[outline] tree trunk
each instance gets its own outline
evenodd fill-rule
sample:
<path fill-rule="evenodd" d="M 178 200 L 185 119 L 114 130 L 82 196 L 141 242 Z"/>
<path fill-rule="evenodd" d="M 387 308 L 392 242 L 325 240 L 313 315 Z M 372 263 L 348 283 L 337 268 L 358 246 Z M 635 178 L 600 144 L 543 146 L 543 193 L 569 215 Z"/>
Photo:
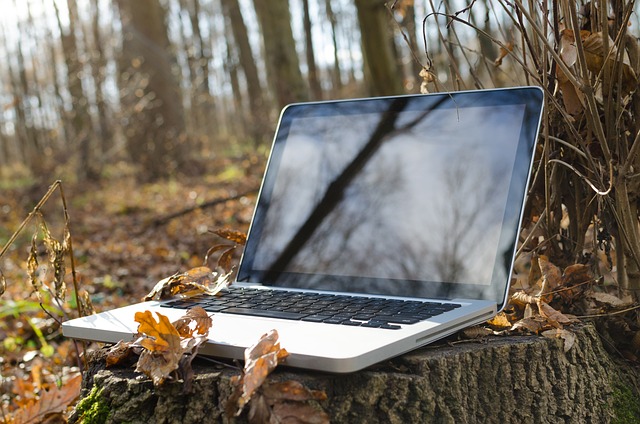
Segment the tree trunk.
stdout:
<path fill-rule="evenodd" d="M 70 119 L 73 132 L 73 141 L 69 147 L 78 151 L 80 155 L 78 166 L 78 174 L 85 178 L 96 180 L 97 174 L 93 164 L 92 126 L 87 97 L 82 86 L 83 65 L 80 60 L 79 50 L 76 30 L 78 23 L 78 8 L 75 0 L 67 0 L 68 17 L 69 21 L 67 29 L 62 23 L 57 5 L 56 8 L 56 16 L 61 35 L 61 42 L 64 54 L 67 73 L 67 79 L 68 89 L 71 96 L 71 109 L 67 115 Z"/>
<path fill-rule="evenodd" d="M 362 47 L 365 65 L 365 74 L 371 96 L 378 96 L 399 94 L 403 92 L 402 82 L 403 76 L 396 64 L 389 34 L 387 30 L 388 26 L 388 13 L 385 9 L 384 1 L 378 0 L 356 0 L 358 19 L 362 36 Z"/>
<path fill-rule="evenodd" d="M 334 93 L 339 93 L 343 86 L 341 75 L 341 68 L 339 56 L 339 49 L 337 41 L 337 18 L 331 5 L 331 0 L 325 0 L 325 8 L 327 16 L 331 26 L 331 35 L 333 47 L 333 60 L 334 60 L 332 77 Z"/>
<path fill-rule="evenodd" d="M 176 62 L 168 36 L 165 11 L 159 0 L 117 0 L 123 24 L 123 41 L 119 80 L 123 115 L 126 120 L 125 134 L 127 139 L 127 148 L 132 159 L 140 168 L 142 178 L 151 180 L 171 176 L 181 169 L 186 161 L 185 119 L 181 93 L 177 77 L 174 72 Z"/>
<path fill-rule="evenodd" d="M 222 6 L 232 33 L 234 41 L 238 51 L 239 59 L 239 63 L 244 73 L 247 86 L 247 96 L 251 113 L 253 118 L 249 126 L 250 132 L 256 143 L 263 141 L 265 130 L 268 124 L 269 109 L 259 76 L 257 67 L 248 36 L 248 32 L 241 11 L 238 0 L 222 0 Z"/>
<path fill-rule="evenodd" d="M 565 353 L 563 340 L 530 336 L 492 337 L 479 341 L 468 340 L 424 348 L 356 373 L 341 375 L 280 368 L 268 378 L 272 381 L 296 380 L 313 389 L 326 391 L 327 399 L 315 405 L 328 413 L 332 423 L 403 423 L 608 423 L 624 417 L 633 423 L 640 419 L 640 404 L 637 391 L 637 372 L 627 365 L 617 364 L 608 356 L 594 328 L 588 325 L 575 329 L 576 343 Z M 194 363 L 195 374 L 192 392 L 185 395 L 181 381 L 166 382 L 164 386 L 155 389 L 148 378 L 142 379 L 130 369 L 105 369 L 104 351 L 100 351 L 90 359 L 84 376 L 82 405 L 72 416 L 70 422 L 78 422 L 82 410 L 102 411 L 108 423 L 124 422 L 137 423 L 182 423 L 247 422 L 246 411 L 237 419 L 224 419 L 224 404 L 232 391 L 231 378 L 239 372 L 232 367 L 222 367 L 203 361 Z"/>
<path fill-rule="evenodd" d="M 322 99 L 322 90 L 318 76 L 317 66 L 316 66 L 314 49 L 313 47 L 312 26 L 309 9 L 309 0 L 303 0 L 303 17 L 305 40 L 305 53 L 308 71 L 307 72 L 307 77 L 313 100 L 318 100 Z"/>
<path fill-rule="evenodd" d="M 254 0 L 255 8 L 263 38 L 267 76 L 279 108 L 281 108 L 290 103 L 308 100 L 308 92 L 300 69 L 299 62 L 291 26 L 291 18 L 288 0 Z"/>

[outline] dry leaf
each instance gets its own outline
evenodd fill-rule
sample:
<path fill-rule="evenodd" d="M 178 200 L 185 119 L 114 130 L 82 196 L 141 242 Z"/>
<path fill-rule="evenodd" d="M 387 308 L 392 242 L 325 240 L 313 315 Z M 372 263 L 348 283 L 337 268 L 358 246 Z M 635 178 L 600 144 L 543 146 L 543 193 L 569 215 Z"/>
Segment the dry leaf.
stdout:
<path fill-rule="evenodd" d="M 523 318 L 515 323 L 512 327 L 511 331 L 521 330 L 525 330 L 533 333 L 538 334 L 546 328 L 547 328 L 547 321 L 538 316 Z"/>
<path fill-rule="evenodd" d="M 60 414 L 66 411 L 69 406 L 77 399 L 80 394 L 82 376 L 78 374 L 64 383 L 61 387 L 55 387 L 47 391 L 43 391 L 37 400 L 33 399 L 24 407 L 17 411 L 12 418 L 13 422 L 18 423 L 38 423 L 42 422 L 49 416 L 53 414 Z"/>
<path fill-rule="evenodd" d="M 539 301 L 538 304 L 539 311 L 542 317 L 547 318 L 551 324 L 555 326 L 559 326 L 559 324 L 569 324 L 574 321 L 567 316 L 560 312 L 555 309 L 543 301 Z"/>
<path fill-rule="evenodd" d="M 64 260 L 68 249 L 68 240 L 70 236 L 67 228 L 65 226 L 64 242 L 62 243 L 53 238 L 44 220 L 42 220 L 40 226 L 43 233 L 43 242 L 46 248 L 49 258 L 50 265 L 53 267 L 54 277 L 54 285 L 55 289 L 54 293 L 57 299 L 64 299 L 66 294 L 66 285 L 64 280 L 66 269 Z"/>
<path fill-rule="evenodd" d="M 500 329 L 510 328 L 512 325 L 507 316 L 504 312 L 501 312 L 487 322 L 487 324 L 493 327 Z"/>
<path fill-rule="evenodd" d="M 561 285 L 562 281 L 562 273 L 560 269 L 555 265 L 548 260 L 549 259 L 542 255 L 538 257 L 538 261 L 542 275 L 543 279 L 543 288 L 539 294 L 539 295 L 543 296 L 546 292 L 554 290 Z"/>
<path fill-rule="evenodd" d="M 218 229 L 211 231 L 215 234 L 227 240 L 231 241 L 240 245 L 244 245 L 246 242 L 246 234 L 242 232 L 228 229 Z"/>
<path fill-rule="evenodd" d="M 144 336 L 139 342 L 140 345 L 149 350 L 155 352 L 155 351 L 164 352 L 172 350 L 177 350 L 180 346 L 180 335 L 176 329 L 165 315 L 155 312 L 158 317 L 157 322 L 150 311 L 145 311 L 135 313 L 135 321 L 139 323 L 138 329 L 138 333 Z"/>
<path fill-rule="evenodd" d="M 168 299 L 178 295 L 186 297 L 204 293 L 210 295 L 214 295 L 230 284 L 230 274 L 221 275 L 213 271 L 209 268 L 204 266 L 195 268 L 183 273 L 177 273 L 171 276 L 161 280 L 156 284 L 149 294 L 144 297 L 143 301 Z"/>
<path fill-rule="evenodd" d="M 140 323 L 137 331 L 142 335 L 135 343 L 144 348 L 137 362 L 136 371 L 144 373 L 151 378 L 156 386 L 161 385 L 170 374 L 178 370 L 185 380 L 185 390 L 188 391 L 191 386 L 191 360 L 196 354 L 198 349 L 207 339 L 206 335 L 211 325 L 211 321 L 202 308 L 197 307 L 188 311 L 186 316 L 176 321 L 177 325 L 181 327 L 181 332 L 170 322 L 166 316 L 156 312 L 159 321 L 156 321 L 150 311 L 138 312 L 135 316 L 135 320 Z M 191 356 L 185 360 L 184 355 Z"/>
<path fill-rule="evenodd" d="M 230 398 L 227 405 L 227 414 L 238 416 L 271 371 L 288 356 L 288 352 L 284 349 L 280 347 L 277 331 L 274 329 L 262 336 L 259 342 L 245 350 L 245 364 L 242 376 L 236 382 L 236 391 Z"/>
<path fill-rule="evenodd" d="M 505 46 L 503 47 L 501 46 L 499 50 L 499 56 L 495 59 L 494 64 L 497 67 L 501 66 L 503 60 L 509 53 L 513 51 L 514 46 L 513 42 L 507 42 Z"/>
<path fill-rule="evenodd" d="M 30 281 L 34 291 L 40 300 L 40 291 L 42 287 L 42 283 L 40 279 L 37 274 L 37 272 L 39 265 L 37 257 L 37 247 L 36 245 L 37 233 L 32 236 L 31 246 L 29 254 L 27 261 L 27 272 L 29 276 Z"/>
<path fill-rule="evenodd" d="M 429 93 L 428 86 L 429 83 L 433 83 L 436 81 L 436 77 L 434 73 L 430 70 L 425 67 L 422 67 L 421 72 L 420 70 L 419 75 L 422 79 L 422 81 L 420 87 L 420 93 L 423 94 L 427 94 Z"/>
<path fill-rule="evenodd" d="M 107 367 L 115 365 L 121 363 L 130 357 L 132 351 L 131 342 L 126 342 L 122 340 L 117 343 L 109 348 L 107 352 L 106 359 L 106 365 Z"/>
<path fill-rule="evenodd" d="M 469 339 L 477 339 L 486 337 L 494 333 L 492 330 L 488 328 L 480 326 L 473 326 L 462 330 L 462 336 Z"/>
<path fill-rule="evenodd" d="M 181 337 L 192 337 L 194 332 L 200 335 L 207 335 L 212 324 L 212 320 L 205 310 L 201 306 L 196 306 L 188 311 L 185 316 L 177 320 L 172 323 Z"/>
<path fill-rule="evenodd" d="M 273 383 L 265 383 L 263 386 L 263 394 L 272 401 L 277 400 L 302 401 L 315 400 L 321 401 L 327 399 L 326 393 L 324 391 L 310 390 L 301 383 L 293 380 Z"/>
<path fill-rule="evenodd" d="M 625 301 L 615 296 L 608 293 L 603 292 L 599 292 L 590 291 L 586 295 L 594 300 L 599 303 L 612 309 L 621 308 L 630 306 L 632 302 Z"/>
<path fill-rule="evenodd" d="M 328 424 L 330 421 L 329 417 L 326 412 L 307 403 L 299 402 L 278 402 L 272 406 L 272 417 L 275 418 L 272 422 L 279 423 L 314 424 Z"/>
<path fill-rule="evenodd" d="M 528 294 L 523 291 L 517 291 L 511 295 L 510 301 L 515 304 L 523 306 L 529 304 L 534 304 L 538 301 L 537 297 L 532 296 Z"/>
<path fill-rule="evenodd" d="M 564 343 L 564 353 L 568 352 L 573 346 L 576 340 L 576 335 L 572 332 L 568 330 L 564 329 L 551 329 L 541 332 L 542 336 L 549 338 L 562 338 Z"/>
<path fill-rule="evenodd" d="M 158 320 L 157 322 L 150 311 L 135 313 L 135 321 L 140 323 L 137 331 L 143 336 L 135 342 L 146 349 L 142 351 L 136 367 L 136 372 L 142 372 L 148 376 L 153 380 L 154 385 L 161 385 L 168 376 L 178 368 L 180 359 L 184 351 L 181 342 L 179 333 L 169 321 L 167 317 L 157 312 Z"/>

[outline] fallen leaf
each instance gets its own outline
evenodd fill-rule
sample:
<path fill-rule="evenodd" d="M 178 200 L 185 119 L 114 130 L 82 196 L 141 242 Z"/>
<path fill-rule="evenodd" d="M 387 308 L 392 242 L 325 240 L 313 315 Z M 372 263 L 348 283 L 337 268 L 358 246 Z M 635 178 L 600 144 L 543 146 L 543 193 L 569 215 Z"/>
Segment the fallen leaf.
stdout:
<path fill-rule="evenodd" d="M 172 323 L 181 337 L 192 337 L 194 332 L 201 335 L 207 335 L 212 324 L 212 320 L 205 310 L 201 306 L 196 306 L 188 311 L 185 316 L 177 320 Z"/>
<path fill-rule="evenodd" d="M 157 322 L 150 311 L 144 311 L 135 313 L 135 321 L 140 323 L 137 331 L 142 335 L 135 343 L 145 348 L 141 353 L 136 366 L 136 372 L 142 372 L 151 378 L 156 386 L 161 385 L 168 376 L 178 368 L 180 359 L 184 351 L 179 333 L 169 321 L 167 317 L 157 312 L 158 320 Z"/>
<path fill-rule="evenodd" d="M 263 393 L 269 400 L 278 400 L 301 401 L 316 400 L 320 401 L 328 399 L 325 391 L 311 390 L 298 381 L 289 380 L 284 382 L 266 383 L 263 386 Z"/>
<path fill-rule="evenodd" d="M 121 363 L 130 357 L 132 351 L 131 342 L 126 342 L 122 340 L 117 343 L 109 348 L 107 352 L 106 359 L 106 365 L 107 367 L 115 365 Z"/>
<path fill-rule="evenodd" d="M 183 273 L 177 273 L 161 280 L 156 284 L 149 294 L 144 297 L 144 301 L 169 299 L 178 295 L 186 297 L 204 293 L 210 295 L 214 295 L 230 284 L 230 274 L 221 274 L 214 272 L 209 268 L 204 266 L 195 268 Z"/>
<path fill-rule="evenodd" d="M 327 424 L 330 422 L 328 414 L 324 411 L 318 408 L 313 407 L 311 404 L 299 402 L 279 402 L 272 406 L 272 414 L 275 418 L 274 422 L 281 423 L 320 424 Z"/>
<path fill-rule="evenodd" d="M 548 328 L 547 320 L 539 316 L 531 316 L 533 317 L 524 318 L 516 322 L 512 327 L 511 331 L 523 330 L 538 334 L 543 330 Z"/>
<path fill-rule="evenodd" d="M 493 327 L 500 329 L 510 328 L 512 325 L 506 314 L 503 312 L 501 312 L 487 322 L 487 324 Z"/>
<path fill-rule="evenodd" d="M 541 290 L 542 291 L 538 294 L 543 297 L 547 292 L 555 289 L 561 285 L 562 281 L 562 271 L 555 265 L 548 260 L 549 259 L 542 255 L 538 257 L 538 261 L 543 278 L 543 282 Z"/>
<path fill-rule="evenodd" d="M 51 415 L 64 413 L 71 404 L 77 399 L 80 394 L 82 380 L 82 376 L 79 374 L 66 381 L 61 387 L 55 387 L 47 391 L 43 391 L 38 399 L 33 399 L 24 407 L 18 410 L 12 417 L 13 422 L 26 424 L 43 422 L 47 417 Z"/>
<path fill-rule="evenodd" d="M 488 328 L 480 326 L 473 326 L 462 330 L 462 334 L 465 338 L 472 339 L 478 339 L 486 337 L 494 333 L 492 330 Z"/>
<path fill-rule="evenodd" d="M 542 336 L 549 338 L 562 338 L 564 342 L 564 353 L 568 352 L 573 346 L 576 340 L 576 335 L 572 332 L 568 330 L 564 329 L 551 329 L 541 332 Z"/>
<path fill-rule="evenodd" d="M 152 352 L 158 351 L 163 352 L 177 350 L 180 346 L 180 335 L 176 329 L 165 315 L 155 312 L 158 317 L 157 322 L 150 311 L 145 311 L 135 313 L 135 321 L 139 323 L 138 329 L 138 333 L 144 336 L 139 342 L 140 345 Z"/>
<path fill-rule="evenodd" d="M 288 356 L 288 352 L 283 348 L 280 347 L 277 330 L 274 329 L 263 335 L 259 341 L 254 345 L 245 350 L 245 364 L 242 376 L 236 382 L 236 391 L 230 398 L 227 405 L 227 414 L 238 416 L 244 407 L 251 399 L 256 390 L 261 386 L 271 371 Z"/>
<path fill-rule="evenodd" d="M 601 304 L 612 309 L 621 308 L 630 306 L 632 302 L 628 302 L 621 299 L 616 296 L 604 292 L 600 292 L 590 291 L 586 295 Z"/>
<path fill-rule="evenodd" d="M 558 311 L 543 301 L 539 301 L 538 306 L 540 314 L 545 318 L 546 318 L 555 326 L 558 326 L 554 324 L 570 324 L 573 320 L 559 311 Z"/>

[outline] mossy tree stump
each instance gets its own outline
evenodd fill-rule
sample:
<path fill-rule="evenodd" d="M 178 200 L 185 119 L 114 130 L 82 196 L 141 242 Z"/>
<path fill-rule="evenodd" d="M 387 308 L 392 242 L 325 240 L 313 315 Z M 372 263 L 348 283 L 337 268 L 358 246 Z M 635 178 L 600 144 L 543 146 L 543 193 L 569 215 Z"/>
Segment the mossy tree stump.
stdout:
<path fill-rule="evenodd" d="M 640 402 L 635 384 L 638 380 L 635 370 L 615 360 L 606 352 L 594 327 L 589 324 L 572 329 L 576 336 L 575 344 L 565 352 L 563 340 L 531 336 L 490 337 L 482 340 L 443 343 L 423 348 L 357 373 L 339 375 L 280 368 L 268 378 L 275 380 L 298 380 L 311 389 L 326 391 L 327 399 L 316 404 L 327 412 L 333 423 L 609 423 L 640 422 Z M 192 393 L 184 394 L 182 381 L 170 381 L 158 388 L 130 368 L 105 368 L 104 355 L 97 353 L 90 359 L 83 385 L 83 399 L 72 418 L 72 422 L 80 422 L 81 415 L 85 412 L 85 421 L 144 423 L 191 423 L 246 422 L 245 415 L 231 419 L 224 416 L 224 405 L 232 390 L 231 377 L 240 373 L 236 369 L 214 365 L 205 361 L 194 361 L 195 376 Z"/>

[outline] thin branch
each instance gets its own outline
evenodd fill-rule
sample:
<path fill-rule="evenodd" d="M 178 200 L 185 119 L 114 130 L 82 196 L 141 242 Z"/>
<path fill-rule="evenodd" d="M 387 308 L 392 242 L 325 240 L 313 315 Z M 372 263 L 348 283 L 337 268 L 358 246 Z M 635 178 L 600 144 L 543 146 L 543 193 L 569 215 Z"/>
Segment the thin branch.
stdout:
<path fill-rule="evenodd" d="M 579 171 L 574 167 L 566 162 L 558 159 L 550 159 L 549 162 L 558 163 L 570 169 L 585 181 L 597 194 L 601 196 L 605 196 L 609 194 L 613 187 L 613 161 L 609 161 L 609 172 L 610 178 L 609 185 L 608 189 L 604 191 L 600 190 L 585 176 Z"/>

